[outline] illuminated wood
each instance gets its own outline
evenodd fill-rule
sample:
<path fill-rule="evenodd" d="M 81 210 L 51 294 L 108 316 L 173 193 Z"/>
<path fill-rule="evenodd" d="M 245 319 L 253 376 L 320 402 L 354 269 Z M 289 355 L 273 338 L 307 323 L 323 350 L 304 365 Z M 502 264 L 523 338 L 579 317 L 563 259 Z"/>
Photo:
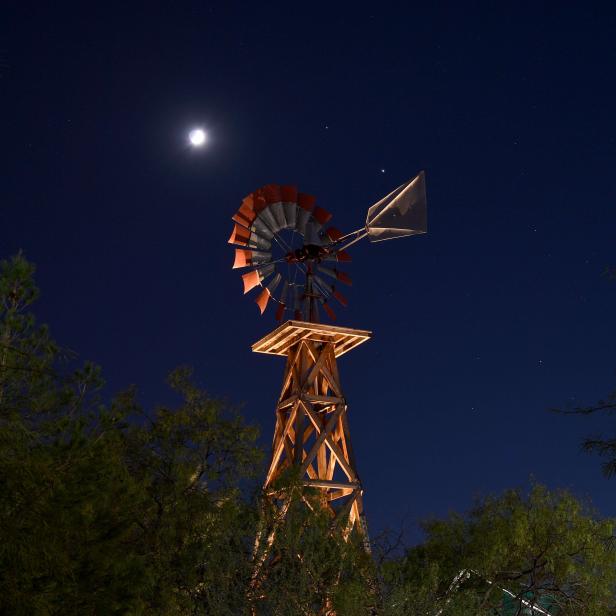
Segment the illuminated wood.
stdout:
<path fill-rule="evenodd" d="M 335 357 L 339 357 L 371 338 L 371 331 L 353 329 L 330 325 L 291 320 L 283 324 L 251 346 L 254 353 L 255 352 L 284 356 L 288 356 L 290 350 L 297 347 L 298 342 L 305 340 L 314 343 L 331 343 L 334 349 Z"/>
<path fill-rule="evenodd" d="M 284 470 L 292 466 L 299 468 L 302 484 L 321 493 L 323 505 L 335 520 L 340 516 L 349 515 L 348 531 L 355 527 L 365 534 L 363 515 L 362 488 L 350 445 L 346 400 L 343 393 L 336 359 L 371 338 L 371 332 L 323 324 L 294 321 L 288 321 L 253 345 L 251 349 L 255 352 L 287 357 L 281 392 L 276 406 L 276 421 L 270 462 L 264 485 L 264 492 L 273 499 L 278 495 L 274 484 Z M 270 534 L 265 541 L 270 545 L 274 536 Z"/>

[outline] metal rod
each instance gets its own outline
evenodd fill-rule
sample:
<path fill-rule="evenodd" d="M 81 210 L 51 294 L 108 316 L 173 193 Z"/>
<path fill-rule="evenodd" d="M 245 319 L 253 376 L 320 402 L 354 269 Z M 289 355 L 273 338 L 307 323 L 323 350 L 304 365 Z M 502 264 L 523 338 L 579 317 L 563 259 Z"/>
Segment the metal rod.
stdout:
<path fill-rule="evenodd" d="M 352 232 L 346 234 L 339 238 L 336 243 L 338 243 L 354 235 L 356 235 L 360 233 L 365 230 L 365 226 L 360 228 Z"/>
<path fill-rule="evenodd" d="M 357 242 L 362 239 L 368 235 L 368 233 L 365 229 L 360 233 L 359 231 L 356 233 L 359 233 L 354 239 L 349 242 L 338 248 L 337 249 L 336 251 L 339 251 L 348 249 L 351 245 Z"/>

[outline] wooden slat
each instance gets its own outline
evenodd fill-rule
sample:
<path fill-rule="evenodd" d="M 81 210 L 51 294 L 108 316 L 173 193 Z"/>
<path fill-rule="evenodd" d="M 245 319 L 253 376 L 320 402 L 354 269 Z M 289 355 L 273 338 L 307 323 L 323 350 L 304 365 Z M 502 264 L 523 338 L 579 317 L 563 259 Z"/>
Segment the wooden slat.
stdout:
<path fill-rule="evenodd" d="M 328 396 L 309 394 L 303 394 L 299 397 L 304 401 L 312 403 L 321 403 L 329 405 L 335 405 L 340 404 L 345 402 L 344 398 L 333 396 Z"/>
<path fill-rule="evenodd" d="M 348 495 L 352 493 L 355 488 L 347 488 L 328 493 L 327 498 L 330 501 L 339 500 L 337 499 L 343 498 Z"/>
<path fill-rule="evenodd" d="M 257 352 L 284 356 L 292 346 L 302 340 L 311 340 L 315 342 L 331 342 L 334 346 L 335 357 L 340 356 L 371 338 L 371 332 L 366 330 L 360 330 L 335 326 L 327 324 L 311 323 L 299 321 L 288 321 L 252 345 L 252 351 Z"/>
<path fill-rule="evenodd" d="M 297 413 L 297 410 L 300 403 L 298 401 L 292 410 L 287 420 L 286 424 L 278 442 L 274 448 L 272 459 L 265 482 L 266 487 L 269 483 L 280 458 L 284 445 L 284 440 L 291 427 Z"/>
<path fill-rule="evenodd" d="M 305 480 L 302 482 L 304 486 L 310 487 L 328 489 L 349 489 L 356 490 L 359 488 L 359 484 L 356 482 L 346 483 L 326 480 L 318 479 L 316 480 Z"/>

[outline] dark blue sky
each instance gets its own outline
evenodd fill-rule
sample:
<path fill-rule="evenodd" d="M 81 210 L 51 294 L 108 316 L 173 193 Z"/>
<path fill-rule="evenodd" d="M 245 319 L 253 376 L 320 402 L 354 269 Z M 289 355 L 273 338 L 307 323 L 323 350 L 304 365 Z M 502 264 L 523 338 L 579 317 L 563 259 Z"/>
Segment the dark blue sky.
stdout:
<path fill-rule="evenodd" d="M 531 3 L 507 7 L 499 3 L 367 5 L 236 3 L 195 2 L 74 8 L 3 8 L 0 41 L 0 257 L 22 249 L 37 265 L 43 296 L 38 312 L 61 342 L 103 366 L 111 391 L 136 382 L 147 405 L 165 398 L 164 375 L 174 366 L 188 362 L 209 391 L 243 403 L 247 418 L 262 425 L 264 444 L 270 443 L 283 365 L 281 359 L 250 354 L 250 344 L 276 326 L 271 311 L 261 318 L 253 301 L 243 297 L 239 274 L 231 270 L 230 219 L 244 195 L 268 182 L 295 183 L 335 214 L 333 223 L 345 231 L 361 226 L 367 206 L 421 169 L 427 170 L 429 235 L 352 248 L 350 308 L 339 311 L 339 324 L 374 330 L 374 340 L 340 360 L 354 446 L 365 489 L 365 506 L 372 531 L 469 506 L 476 495 L 526 483 L 530 477 L 589 496 L 604 514 L 616 515 L 615 485 L 601 478 L 598 461 L 579 452 L 579 441 L 587 434 L 610 427 L 609 421 L 561 417 L 545 412 L 548 407 L 594 401 L 614 387 L 616 371 L 616 286 L 600 275 L 616 258 L 616 10 L 605 3 Z M 186 132 L 199 123 L 212 135 L 208 149 L 197 153 L 186 148 Z"/>

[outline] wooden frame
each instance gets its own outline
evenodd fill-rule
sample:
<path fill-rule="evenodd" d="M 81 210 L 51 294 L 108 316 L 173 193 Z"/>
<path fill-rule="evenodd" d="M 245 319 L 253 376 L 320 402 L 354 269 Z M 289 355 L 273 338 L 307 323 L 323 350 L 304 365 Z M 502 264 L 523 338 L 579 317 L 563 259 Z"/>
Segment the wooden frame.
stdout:
<path fill-rule="evenodd" d="M 333 519 L 349 514 L 348 531 L 356 526 L 366 535 L 363 515 L 363 492 L 351 446 L 348 424 L 346 400 L 342 391 L 336 358 L 370 339 L 372 332 L 322 324 L 297 321 L 288 321 L 253 345 L 252 351 L 287 357 L 281 393 L 278 400 L 271 458 L 264 485 L 265 494 L 277 499 L 276 480 L 284 470 L 293 466 L 298 467 L 303 485 L 320 491 L 322 504 L 331 514 Z M 271 545 L 272 537 L 267 540 Z"/>
<path fill-rule="evenodd" d="M 335 358 L 339 357 L 371 338 L 372 332 L 365 330 L 359 330 L 324 324 L 290 320 L 285 323 L 252 345 L 253 352 L 263 353 L 284 356 L 288 356 L 290 350 L 302 340 L 306 340 L 317 343 L 333 343 Z"/>

